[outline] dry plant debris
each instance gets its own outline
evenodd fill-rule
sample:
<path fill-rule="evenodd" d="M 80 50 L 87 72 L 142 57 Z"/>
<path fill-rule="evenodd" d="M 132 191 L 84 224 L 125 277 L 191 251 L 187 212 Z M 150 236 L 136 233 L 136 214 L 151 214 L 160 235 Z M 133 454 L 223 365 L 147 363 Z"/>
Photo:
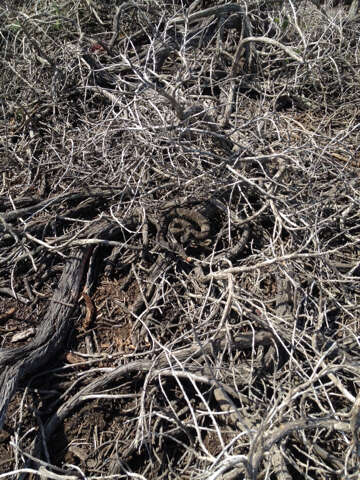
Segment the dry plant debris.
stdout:
<path fill-rule="evenodd" d="M 93 479 L 277 479 L 359 479 L 360 431 L 359 283 L 360 271 L 359 51 L 360 15 L 358 1 L 258 0 L 239 1 L 121 0 L 3 0 L 0 9 L 1 78 L 0 177 L 0 471 L 7 478 Z"/>

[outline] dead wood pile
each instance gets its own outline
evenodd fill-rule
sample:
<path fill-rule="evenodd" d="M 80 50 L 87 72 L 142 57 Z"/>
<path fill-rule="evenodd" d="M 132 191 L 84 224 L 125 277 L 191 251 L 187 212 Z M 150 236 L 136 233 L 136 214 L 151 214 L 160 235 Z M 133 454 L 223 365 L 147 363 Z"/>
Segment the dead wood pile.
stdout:
<path fill-rule="evenodd" d="M 338 2 L 252 0 L 245 2 L 159 0 L 134 2 L 82 0 L 70 1 L 4 1 L 1 12 L 0 237 L 0 417 L 0 472 L 15 478 L 32 473 L 46 478 L 241 479 L 359 478 L 360 430 L 359 282 L 360 272 L 359 50 L 360 16 L 358 1 Z"/>

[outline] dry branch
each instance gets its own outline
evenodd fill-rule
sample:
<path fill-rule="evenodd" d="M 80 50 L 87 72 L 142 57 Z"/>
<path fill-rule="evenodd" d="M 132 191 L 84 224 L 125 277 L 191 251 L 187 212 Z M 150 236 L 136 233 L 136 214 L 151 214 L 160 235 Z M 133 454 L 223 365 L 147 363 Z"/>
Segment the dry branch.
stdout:
<path fill-rule="evenodd" d="M 12 437 L 3 471 L 32 471 L 25 456 L 42 475 L 156 478 L 231 479 L 358 478 L 359 416 L 357 389 L 360 352 L 358 337 L 360 205 L 359 145 L 359 33 L 358 2 L 288 1 L 216 2 L 209 6 L 205 1 L 101 2 L 18 2 L 5 1 L 1 13 L 0 41 L 2 49 L 0 148 L 0 418 L 5 431 Z M 36 335 L 14 348 L 10 340 L 31 330 Z M 62 428 L 68 437 L 59 454 L 55 437 Z M 83 291 L 86 311 L 78 301 Z"/>

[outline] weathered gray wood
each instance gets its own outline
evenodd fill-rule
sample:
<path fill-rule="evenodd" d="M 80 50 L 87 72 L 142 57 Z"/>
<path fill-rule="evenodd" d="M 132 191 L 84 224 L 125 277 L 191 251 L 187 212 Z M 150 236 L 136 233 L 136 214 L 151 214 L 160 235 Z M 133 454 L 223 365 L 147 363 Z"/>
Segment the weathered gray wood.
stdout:
<path fill-rule="evenodd" d="M 62 346 L 72 326 L 71 316 L 80 292 L 80 287 L 90 248 L 74 251 L 66 262 L 58 287 L 52 298 L 47 312 L 37 331 L 36 335 L 30 343 L 22 347 L 0 351 L 0 427 L 3 425 L 8 405 L 20 382 L 27 375 L 33 373 L 55 356 Z"/>
<path fill-rule="evenodd" d="M 35 337 L 25 346 L 13 349 L 0 349 L 0 429 L 3 425 L 9 403 L 20 383 L 26 376 L 34 373 L 57 354 L 61 349 L 73 324 L 71 317 L 78 299 L 87 264 L 94 246 L 89 247 L 73 249 L 65 264 L 59 284 L 51 300 L 46 314 L 39 326 Z M 109 238 L 119 233 L 120 228 L 104 220 L 93 225 L 87 234 L 88 237 Z"/>

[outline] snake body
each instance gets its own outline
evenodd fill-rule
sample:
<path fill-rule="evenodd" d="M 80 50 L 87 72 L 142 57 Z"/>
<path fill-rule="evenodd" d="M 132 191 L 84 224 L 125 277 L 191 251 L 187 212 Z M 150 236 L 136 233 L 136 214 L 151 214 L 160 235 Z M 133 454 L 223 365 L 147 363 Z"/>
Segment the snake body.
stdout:
<path fill-rule="evenodd" d="M 208 244 L 211 231 L 211 227 L 209 219 L 202 212 L 198 207 L 183 207 L 174 207 L 167 211 L 162 217 L 160 221 L 160 226 L 158 231 L 157 239 L 160 244 L 168 249 L 184 255 L 184 248 L 189 245 L 203 246 Z"/>
<path fill-rule="evenodd" d="M 198 240 L 205 240 L 210 234 L 210 225 L 209 221 L 205 216 L 195 209 L 178 207 L 172 210 L 169 215 L 170 221 L 168 229 L 175 237 L 180 236 L 179 240 L 184 244 L 188 242 L 192 238 Z"/>

